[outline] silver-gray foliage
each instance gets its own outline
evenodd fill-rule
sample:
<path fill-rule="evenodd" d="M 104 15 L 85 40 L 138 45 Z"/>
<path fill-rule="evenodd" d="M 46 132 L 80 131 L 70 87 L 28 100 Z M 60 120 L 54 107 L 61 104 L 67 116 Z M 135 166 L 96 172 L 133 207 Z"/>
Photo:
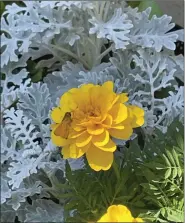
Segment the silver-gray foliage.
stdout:
<path fill-rule="evenodd" d="M 183 98 L 184 87 L 179 85 L 176 78 L 183 82 L 184 78 L 183 73 L 184 68 L 182 55 L 175 56 L 174 52 L 176 39 L 183 39 L 182 32 L 169 32 L 174 26 L 170 16 L 164 15 L 158 19 L 155 15 L 149 20 L 151 9 L 149 8 L 142 12 L 127 6 L 127 1 L 24 1 L 22 7 L 15 3 L 7 5 L 1 19 L 1 93 L 2 123 L 1 146 L 1 222 L 14 222 L 16 215 L 21 222 L 60 222 L 64 221 L 63 205 L 66 201 L 57 197 L 58 194 L 65 193 L 65 190 L 60 191 L 57 185 L 61 181 L 65 181 L 65 167 L 66 161 L 61 158 L 59 150 L 51 141 L 50 134 L 50 110 L 56 106 L 61 95 L 69 89 L 88 83 L 101 84 L 108 80 L 114 81 L 114 90 L 118 93 L 125 92 L 129 93 L 129 103 L 141 106 L 145 111 L 145 124 L 143 128 L 145 134 L 150 134 L 157 128 L 165 132 L 170 124 L 177 116 L 183 121 L 184 96 Z M 37 66 L 32 69 L 47 69 L 47 74 L 40 83 L 32 83 L 28 63 L 31 59 Z M 81 158 L 77 160 L 68 160 L 72 170 L 84 168 L 84 160 Z M 118 145 L 124 145 L 125 141 L 115 140 Z M 159 97 L 161 91 L 165 91 L 165 96 Z M 55 197 L 59 202 L 55 202 L 51 198 Z M 133 134 L 132 139 L 137 135 Z M 108 54 L 112 51 L 113 55 Z"/>

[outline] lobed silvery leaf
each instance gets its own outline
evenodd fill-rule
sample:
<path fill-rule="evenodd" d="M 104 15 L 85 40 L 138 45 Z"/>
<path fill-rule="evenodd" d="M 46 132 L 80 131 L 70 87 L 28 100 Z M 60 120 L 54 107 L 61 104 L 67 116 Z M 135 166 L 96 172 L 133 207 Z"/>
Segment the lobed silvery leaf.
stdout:
<path fill-rule="evenodd" d="M 131 42 L 132 43 L 146 48 L 148 47 L 153 48 L 158 52 L 160 52 L 163 47 L 166 47 L 167 49 L 174 50 L 176 49 L 175 43 L 178 37 L 178 35 L 177 34 L 172 32 L 168 33 L 175 25 L 174 23 L 170 23 L 172 19 L 172 17 L 165 15 L 159 18 L 154 15 L 154 17 L 153 15 L 150 21 L 149 16 L 151 12 L 151 8 L 149 8 L 144 11 L 140 13 L 136 14 L 138 16 L 133 19 L 133 27 L 130 31 L 129 37 Z"/>
<path fill-rule="evenodd" d="M 5 75 L 4 81 L 3 79 L 1 82 L 2 92 L 1 105 L 3 109 L 3 110 L 9 107 L 12 103 L 16 101 L 18 96 L 17 95 L 19 91 L 25 90 L 25 88 L 29 85 L 30 81 L 29 77 L 25 82 L 26 77 L 27 79 L 28 74 L 27 70 L 23 67 L 26 67 L 26 62 L 28 58 L 27 54 L 26 56 L 21 57 L 18 62 L 9 62 L 6 66 L 5 64 L 1 70 L 1 73 Z"/>
<path fill-rule="evenodd" d="M 5 163 L 4 162 L 9 160 L 9 159 L 13 160 L 16 159 L 18 154 L 16 150 L 16 143 L 17 143 L 16 139 L 13 138 L 8 130 L 4 127 L 3 129 L 2 127 L 1 134 L 1 164 Z"/>
<path fill-rule="evenodd" d="M 40 164 L 42 159 L 47 155 L 43 153 L 36 158 L 32 157 L 33 158 L 27 158 L 21 159 L 17 162 L 12 162 L 10 163 L 10 167 L 8 168 L 7 177 L 8 177 L 11 179 L 8 181 L 10 186 L 11 184 L 13 189 L 19 188 L 19 187 L 24 179 L 28 178 L 31 175 L 37 173 L 39 164 Z"/>
<path fill-rule="evenodd" d="M 21 203 L 23 203 L 25 202 L 27 197 L 30 196 L 30 197 L 34 195 L 35 194 L 39 194 L 41 193 L 41 189 L 40 182 L 38 181 L 35 182 L 29 185 L 28 189 L 22 182 L 18 189 L 14 190 L 11 191 L 11 197 L 7 202 L 7 204 L 12 206 L 12 207 L 15 211 L 18 210 L 21 205 Z"/>
<path fill-rule="evenodd" d="M 94 27 L 90 28 L 89 33 L 92 34 L 97 34 L 97 38 L 106 38 L 113 41 L 115 44 L 115 48 L 118 49 L 123 48 L 124 50 L 129 43 L 129 38 L 127 34 L 131 31 L 130 30 L 133 26 L 130 20 L 127 19 L 127 15 L 122 13 L 122 10 L 120 9 L 115 9 L 114 13 L 111 19 L 107 22 L 102 21 L 95 17 L 94 16 L 91 20 L 90 18 L 89 21 Z"/>
<path fill-rule="evenodd" d="M 26 92 L 21 92 L 18 94 L 19 98 L 18 109 L 22 110 L 24 115 L 29 119 L 32 120 L 32 123 L 40 128 L 40 131 L 42 131 L 42 123 L 48 121 L 49 119 L 49 111 L 52 107 L 52 102 L 51 102 L 49 90 L 46 84 L 41 84 L 41 82 L 37 83 L 33 83 L 30 87 L 28 87 Z"/>
<path fill-rule="evenodd" d="M 11 197 L 11 190 L 8 184 L 8 180 L 7 177 L 1 174 L 1 204 L 5 203 L 7 199 Z"/>
<path fill-rule="evenodd" d="M 6 127 L 11 133 L 11 134 L 16 140 L 21 142 L 24 147 L 25 150 L 32 150 L 31 155 L 35 154 L 39 155 L 40 154 L 42 150 L 40 146 L 38 145 L 38 141 L 36 141 L 34 140 L 38 138 L 39 131 L 36 131 L 35 126 L 31 124 L 31 119 L 29 119 L 25 116 L 23 115 L 23 111 L 21 110 L 16 110 L 16 112 L 14 108 L 9 109 L 11 110 L 6 110 L 4 116 L 5 119 L 6 117 L 5 124 L 6 122 Z M 24 158 L 24 151 L 22 155 Z"/>
<path fill-rule="evenodd" d="M 25 222 L 62 222 L 64 218 L 64 214 L 63 207 L 59 204 L 57 204 L 51 200 L 39 199 L 35 200 L 37 201 L 33 201 L 32 205 L 27 205 L 26 210 L 27 211 L 26 218 Z"/>

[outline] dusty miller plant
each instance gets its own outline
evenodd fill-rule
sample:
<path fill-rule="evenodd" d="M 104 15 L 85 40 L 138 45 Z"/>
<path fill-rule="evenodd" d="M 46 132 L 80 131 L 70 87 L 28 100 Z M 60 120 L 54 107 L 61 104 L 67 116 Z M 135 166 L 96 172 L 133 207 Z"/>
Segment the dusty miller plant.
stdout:
<path fill-rule="evenodd" d="M 57 103 L 61 95 L 70 88 L 77 87 L 85 83 L 100 84 L 111 79 L 114 83 L 116 92 L 129 92 L 130 103 L 138 105 L 145 110 L 145 124 L 140 131 L 146 137 L 150 137 L 157 131 L 166 133 L 170 125 L 176 117 L 183 123 L 183 111 L 184 107 L 183 90 L 183 56 L 174 54 L 176 40 L 182 39 L 178 32 L 168 32 L 176 25 L 171 22 L 172 17 L 165 15 L 159 18 L 155 16 L 149 19 L 151 9 L 149 8 L 142 12 L 138 12 L 137 8 L 130 8 L 125 1 L 25 1 L 18 4 L 7 5 L 1 19 L 1 118 L 2 122 L 1 137 L 1 222 L 13 222 L 17 220 L 24 222 L 61 222 L 66 220 L 64 207 L 68 200 L 69 191 L 64 187 L 56 186 L 66 181 L 66 161 L 61 158 L 59 148 L 53 145 L 50 139 L 50 111 Z M 86 170 L 86 166 L 83 159 L 68 160 L 71 171 Z M 136 132 L 130 139 L 138 138 L 140 133 Z M 125 145 L 125 141 L 117 141 L 118 146 Z M 75 210 L 69 209 L 68 216 L 72 216 Z M 165 217 L 166 209 L 161 212 Z"/>

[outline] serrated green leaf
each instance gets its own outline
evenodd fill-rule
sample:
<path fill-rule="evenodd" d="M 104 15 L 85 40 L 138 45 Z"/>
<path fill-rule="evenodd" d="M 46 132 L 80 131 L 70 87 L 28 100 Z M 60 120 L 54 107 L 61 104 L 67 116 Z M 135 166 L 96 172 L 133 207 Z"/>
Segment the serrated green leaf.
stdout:
<path fill-rule="evenodd" d="M 168 179 L 170 177 L 172 170 L 171 172 L 171 168 L 168 168 L 165 173 L 165 177 L 164 175 L 165 179 Z"/>
<path fill-rule="evenodd" d="M 177 174 L 178 174 L 177 169 L 175 166 L 172 171 L 173 178 L 176 178 Z"/>
<path fill-rule="evenodd" d="M 145 169 L 143 172 L 143 174 L 149 182 L 156 178 L 156 176 L 153 172 L 148 169 Z"/>
<path fill-rule="evenodd" d="M 146 189 L 158 191 L 158 188 L 155 186 L 151 184 L 147 183 L 141 183 L 140 185 Z"/>
<path fill-rule="evenodd" d="M 167 221 L 180 222 L 184 222 L 184 213 L 183 211 L 175 210 L 172 209 L 168 207 L 163 208 L 161 209 L 161 213 L 165 219 L 169 220 Z"/>
<path fill-rule="evenodd" d="M 106 206 L 108 206 L 108 203 L 104 193 L 102 191 L 101 193 L 101 199 L 105 205 Z"/>
<path fill-rule="evenodd" d="M 73 200 L 72 200 L 64 206 L 64 209 L 67 210 L 72 210 L 76 207 L 77 203 L 77 201 Z"/>
<path fill-rule="evenodd" d="M 166 155 L 164 154 L 162 154 L 162 156 L 168 167 L 171 167 L 171 164 L 168 159 Z"/>
<path fill-rule="evenodd" d="M 183 172 L 182 172 L 181 168 L 177 168 L 178 177 L 181 177 Z"/>
<path fill-rule="evenodd" d="M 67 194 L 62 194 L 58 195 L 58 198 L 74 198 L 75 196 L 75 194 L 73 193 L 65 193 Z"/>
<path fill-rule="evenodd" d="M 176 164 L 172 155 L 170 151 L 168 150 L 166 150 L 166 153 L 169 160 L 173 165 L 175 168 L 176 166 Z"/>
<path fill-rule="evenodd" d="M 156 163 L 156 170 L 159 170 L 166 169 L 166 166 L 162 164 Z"/>
<path fill-rule="evenodd" d="M 180 167 L 180 165 L 178 155 L 175 150 L 176 147 L 173 147 L 172 152 L 174 159 L 178 167 Z"/>

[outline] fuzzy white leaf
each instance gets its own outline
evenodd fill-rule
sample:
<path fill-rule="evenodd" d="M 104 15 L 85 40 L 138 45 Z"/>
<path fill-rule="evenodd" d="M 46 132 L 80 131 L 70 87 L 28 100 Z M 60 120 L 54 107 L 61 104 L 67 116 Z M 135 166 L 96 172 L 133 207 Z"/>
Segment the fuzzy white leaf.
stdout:
<path fill-rule="evenodd" d="M 115 9 L 113 17 L 107 22 L 106 23 L 100 20 L 99 20 L 95 17 L 89 20 L 90 23 L 94 25 L 94 27 L 90 28 L 90 29 L 89 33 L 92 34 L 97 33 L 97 37 L 100 38 L 106 38 L 113 41 L 115 44 L 115 48 L 118 49 L 122 48 L 124 49 L 129 43 L 129 38 L 127 34 L 131 31 L 130 30 L 133 26 L 131 23 L 131 21 L 127 19 L 127 15 L 122 13 L 122 10 L 120 9 Z"/>
<path fill-rule="evenodd" d="M 134 18 L 133 25 L 134 25 L 130 32 L 130 41 L 135 44 L 144 47 L 148 47 L 153 48 L 158 52 L 160 52 L 163 47 L 167 47 L 166 48 L 171 50 L 175 50 L 175 43 L 178 37 L 179 36 L 175 33 L 166 33 L 171 30 L 175 25 L 174 23 L 170 23 L 172 18 L 172 17 L 165 15 L 159 18 L 158 18 L 154 15 L 149 21 L 149 17 L 151 10 L 151 8 L 149 8 L 144 11 L 138 14 L 138 16 Z"/>
<path fill-rule="evenodd" d="M 59 204 L 57 204 L 50 200 L 42 200 L 37 199 L 37 201 L 33 201 L 33 204 L 26 207 L 27 212 L 26 216 L 26 220 L 25 222 L 62 222 L 63 220 L 63 209 L 61 205 Z"/>

